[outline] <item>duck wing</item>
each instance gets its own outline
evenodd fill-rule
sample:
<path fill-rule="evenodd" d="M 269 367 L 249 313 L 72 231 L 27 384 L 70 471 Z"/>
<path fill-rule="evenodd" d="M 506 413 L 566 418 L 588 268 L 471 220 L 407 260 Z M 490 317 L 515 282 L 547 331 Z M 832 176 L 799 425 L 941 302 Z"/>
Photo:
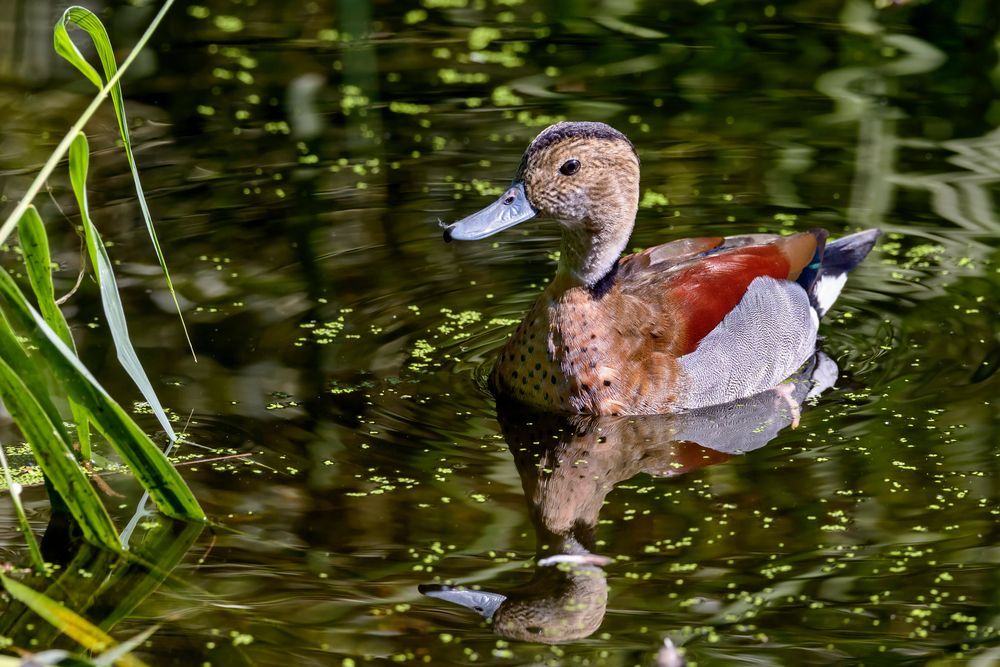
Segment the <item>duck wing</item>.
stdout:
<path fill-rule="evenodd" d="M 643 349 L 634 351 L 638 359 L 661 360 L 665 357 L 676 359 L 677 381 L 674 385 L 675 408 L 687 409 L 722 404 L 770 389 L 791 375 L 813 352 L 819 320 L 804 287 L 795 282 L 816 257 L 826 237 L 821 230 L 784 237 L 758 235 L 726 238 L 691 239 L 659 246 L 624 259 L 619 269 L 621 290 L 634 308 L 647 311 L 649 316 L 633 339 Z"/>
<path fill-rule="evenodd" d="M 759 275 L 752 280 L 740 301 L 698 344 L 695 349 L 678 360 L 685 379 L 678 407 L 690 409 L 717 405 L 748 397 L 772 389 L 789 377 L 814 354 L 819 318 L 805 290 L 797 283 Z"/>

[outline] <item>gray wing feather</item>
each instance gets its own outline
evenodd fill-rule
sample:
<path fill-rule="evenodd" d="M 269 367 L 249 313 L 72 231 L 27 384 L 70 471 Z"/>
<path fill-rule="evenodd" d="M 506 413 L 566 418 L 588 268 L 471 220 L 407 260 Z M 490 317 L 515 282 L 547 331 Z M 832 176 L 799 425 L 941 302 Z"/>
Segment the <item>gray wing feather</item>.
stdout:
<path fill-rule="evenodd" d="M 818 317 L 802 287 L 793 282 L 766 277 L 757 277 L 750 283 L 742 300 L 699 344 L 695 350 L 678 360 L 687 379 L 680 408 L 691 409 L 722 404 L 771 389 L 792 375 L 813 354 L 818 326 Z"/>

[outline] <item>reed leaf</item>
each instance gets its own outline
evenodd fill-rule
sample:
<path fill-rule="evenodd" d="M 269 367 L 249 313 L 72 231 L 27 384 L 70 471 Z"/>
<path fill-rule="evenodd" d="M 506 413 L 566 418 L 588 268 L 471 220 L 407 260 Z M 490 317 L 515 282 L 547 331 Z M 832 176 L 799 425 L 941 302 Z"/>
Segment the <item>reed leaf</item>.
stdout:
<path fill-rule="evenodd" d="M 105 78 L 110 81 L 116 76 L 118 69 L 113 50 L 105 28 L 97 16 L 88 9 L 71 5 L 54 27 L 54 47 L 57 52 L 80 71 L 99 89 L 104 88 L 104 82 L 93 66 L 88 63 L 69 36 L 66 26 L 74 25 L 84 30 L 92 40 L 102 65 Z M 115 83 L 111 89 L 111 96 L 123 144 L 143 218 L 168 288 L 178 314 L 185 337 L 193 355 L 194 351 L 158 238 L 148 208 L 132 148 L 124 106 L 124 100 L 120 83 Z M 162 11 L 150 26 L 149 31 L 154 29 L 160 18 L 174 1 L 167 0 Z"/>
<path fill-rule="evenodd" d="M 89 166 L 89 149 L 86 136 L 81 132 L 74 139 L 69 150 L 69 168 L 71 181 L 81 214 L 88 253 L 95 270 L 103 308 L 116 349 L 118 360 L 137 386 L 172 443 L 176 439 L 176 435 L 131 342 L 124 312 L 111 262 L 100 236 L 90 217 L 86 185 Z"/>
<path fill-rule="evenodd" d="M 56 303 L 52 279 L 51 264 L 47 234 L 41 218 L 34 206 L 30 206 L 19 222 L 18 229 L 20 244 L 23 251 L 28 277 L 43 317 L 66 345 L 76 353 L 76 348 L 68 325 L 62 312 Z M 72 400 L 70 406 L 76 426 L 81 458 L 85 460 L 91 460 L 91 447 L 89 425 L 85 411 Z"/>
<path fill-rule="evenodd" d="M 45 572 L 45 563 L 37 541 L 29 523 L 21 501 L 21 485 L 13 481 L 10 471 L 3 446 L 0 442 L 0 466 L 2 466 L 5 483 L 8 489 L 18 519 L 19 527 L 25 539 L 33 565 L 38 572 Z"/>
<path fill-rule="evenodd" d="M 60 141 L 26 190 L 25 194 L 0 226 L 0 245 L 6 240 L 24 213 L 52 174 L 58 164 L 67 153 L 72 140 L 91 118 L 134 60 L 142 50 L 172 5 L 174 0 L 167 0 L 155 16 L 119 69 L 98 92 Z"/>
<path fill-rule="evenodd" d="M 29 335 L 39 354 L 66 394 L 85 409 L 91 422 L 105 437 L 148 492 L 161 511 L 176 518 L 203 521 L 206 516 L 183 479 L 164 454 L 110 396 L 28 302 L 9 274 L 0 268 L 0 292 L 10 305 L 9 316 Z"/>
<path fill-rule="evenodd" d="M 31 447 L 37 463 L 53 487 L 64 501 L 88 541 L 115 551 L 120 549 L 115 529 L 107 512 L 83 471 L 71 453 L 67 437 L 60 422 L 54 422 L 40 403 L 46 401 L 29 387 L 29 378 L 41 375 L 39 368 L 29 368 L 26 375 L 22 369 L 34 365 L 17 340 L 6 318 L 0 316 L 0 397 Z"/>
<path fill-rule="evenodd" d="M 19 381 L 27 387 L 53 427 L 53 435 L 69 454 L 72 449 L 71 440 L 58 410 L 52 400 L 44 372 L 39 368 L 35 360 L 29 356 L 17 339 L 17 335 L 11 327 L 2 310 L 0 310 L 0 357 L 15 373 Z"/>
<path fill-rule="evenodd" d="M 28 607 L 47 622 L 59 629 L 89 651 L 98 653 L 106 651 L 116 646 L 117 642 L 106 633 L 60 603 L 0 573 L 0 581 L 11 596 Z M 128 654 L 115 657 L 114 664 L 123 667 L 144 667 L 145 663 L 132 655 Z"/>

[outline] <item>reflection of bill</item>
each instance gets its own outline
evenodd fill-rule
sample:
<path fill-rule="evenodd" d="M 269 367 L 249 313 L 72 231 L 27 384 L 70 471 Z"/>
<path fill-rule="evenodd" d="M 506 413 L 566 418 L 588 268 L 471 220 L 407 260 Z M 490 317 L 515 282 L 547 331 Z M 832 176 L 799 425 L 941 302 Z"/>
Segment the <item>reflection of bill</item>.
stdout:
<path fill-rule="evenodd" d="M 503 593 L 440 585 L 421 585 L 422 594 L 464 606 L 491 620 L 495 633 L 510 639 L 554 643 L 587 637 L 598 629 L 606 611 L 608 588 L 603 567 L 612 561 L 593 553 L 598 515 L 608 493 L 618 484 L 640 473 L 671 478 L 765 446 L 783 428 L 797 424 L 802 403 L 833 385 L 838 373 L 836 364 L 820 351 L 784 385 L 742 401 L 671 415 L 611 417 L 533 413 L 518 405 L 498 405 L 498 419 L 518 470 L 535 529 L 537 545 L 536 565 L 531 581 Z"/>

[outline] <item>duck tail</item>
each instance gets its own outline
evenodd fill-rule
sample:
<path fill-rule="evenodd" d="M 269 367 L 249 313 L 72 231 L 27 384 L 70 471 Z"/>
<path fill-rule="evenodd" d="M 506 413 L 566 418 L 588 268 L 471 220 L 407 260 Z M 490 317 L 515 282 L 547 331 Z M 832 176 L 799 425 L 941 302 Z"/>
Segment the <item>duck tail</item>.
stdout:
<path fill-rule="evenodd" d="M 842 290 L 847 278 L 847 274 L 859 264 L 870 252 L 880 234 L 879 229 L 869 229 L 840 238 L 820 246 L 817 251 L 815 260 L 800 277 L 799 282 L 806 288 L 810 301 L 820 318 L 830 309 Z"/>

